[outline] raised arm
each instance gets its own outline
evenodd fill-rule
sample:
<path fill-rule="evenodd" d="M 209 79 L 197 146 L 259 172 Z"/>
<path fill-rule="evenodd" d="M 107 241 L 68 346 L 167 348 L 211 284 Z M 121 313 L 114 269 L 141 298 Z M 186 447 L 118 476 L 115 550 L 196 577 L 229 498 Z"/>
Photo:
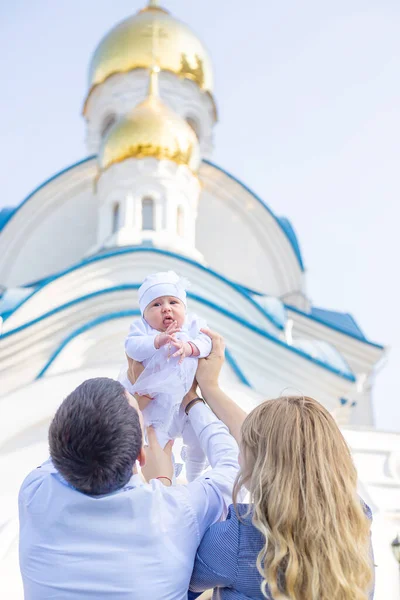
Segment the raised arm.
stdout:
<path fill-rule="evenodd" d="M 188 495 L 197 519 L 199 535 L 199 542 L 208 527 L 226 515 L 228 507 L 231 503 L 233 486 L 239 470 L 238 457 L 238 446 L 226 427 L 209 408 L 202 403 L 196 403 L 190 408 L 189 415 L 190 422 L 202 449 L 209 461 L 211 468 L 202 475 L 186 486 L 177 486 L 184 493 Z"/>
<path fill-rule="evenodd" d="M 191 497 L 191 502 L 196 512 L 201 536 L 210 525 L 221 518 L 225 514 L 232 500 L 232 489 L 239 470 L 238 457 L 238 445 L 228 430 L 228 425 L 233 428 L 243 421 L 244 414 L 233 401 L 220 391 L 218 384 L 218 378 L 224 359 L 224 343 L 222 338 L 213 332 L 209 332 L 213 346 L 209 358 L 200 360 L 196 377 L 200 375 L 201 386 L 211 400 L 210 405 L 214 412 L 200 402 L 193 402 L 196 397 L 196 386 L 195 384 L 183 401 L 183 405 L 189 417 L 190 422 L 197 436 L 201 446 L 209 461 L 211 469 L 186 487 Z M 219 419 L 219 415 L 225 415 L 227 423 Z M 235 417 L 231 420 L 228 414 L 231 410 Z"/>
<path fill-rule="evenodd" d="M 196 375 L 197 380 L 205 400 L 216 415 L 228 428 L 231 434 L 239 445 L 241 427 L 246 416 L 245 412 L 219 388 L 218 377 L 223 359 L 225 346 L 222 337 L 215 333 L 209 330 L 202 330 L 212 339 L 212 351 L 209 356 L 200 361 Z"/>

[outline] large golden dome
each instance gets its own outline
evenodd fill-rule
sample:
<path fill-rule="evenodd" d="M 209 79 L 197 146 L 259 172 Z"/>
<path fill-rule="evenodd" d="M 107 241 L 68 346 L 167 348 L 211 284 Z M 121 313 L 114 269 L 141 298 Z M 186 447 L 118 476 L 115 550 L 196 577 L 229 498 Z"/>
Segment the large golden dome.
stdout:
<path fill-rule="evenodd" d="M 99 166 L 102 172 L 112 165 L 130 158 L 139 158 L 154 157 L 160 160 L 167 160 L 186 165 L 195 173 L 198 171 L 201 159 L 199 143 L 196 135 L 187 122 L 165 105 L 158 96 L 158 89 L 157 72 L 153 69 L 150 78 L 149 94 L 147 98 L 113 126 L 105 138 L 99 153 Z"/>
<path fill-rule="evenodd" d="M 185 25 L 174 18 L 164 9 L 158 6 L 158 2 L 150 1 L 148 6 L 133 16 L 121 22 L 108 33 L 99 44 L 93 56 L 89 70 L 89 94 L 92 89 L 103 82 L 113 74 L 127 72 L 137 68 L 151 68 L 156 62 L 161 70 L 170 71 L 181 77 L 195 81 L 203 91 L 211 93 L 213 88 L 213 77 L 211 61 L 205 48 L 192 31 Z"/>

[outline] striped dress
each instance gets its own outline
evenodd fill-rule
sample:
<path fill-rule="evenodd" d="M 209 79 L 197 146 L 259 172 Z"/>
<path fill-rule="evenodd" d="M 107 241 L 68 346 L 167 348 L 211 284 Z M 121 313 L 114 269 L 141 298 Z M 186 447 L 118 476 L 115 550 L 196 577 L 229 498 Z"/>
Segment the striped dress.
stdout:
<path fill-rule="evenodd" d="M 196 593 L 208 589 L 214 588 L 213 600 L 266 600 L 261 591 L 262 579 L 256 567 L 256 562 L 258 554 L 264 544 L 263 535 L 251 524 L 251 516 L 245 516 L 249 506 L 239 504 L 237 509 L 241 517 L 239 521 L 234 507 L 230 506 L 226 521 L 215 524 L 208 529 L 203 538 L 197 553 L 194 569 L 190 585 L 189 599 L 198 597 Z M 368 518 L 372 518 L 370 508 L 365 504 L 365 511 Z M 267 600 L 273 600 L 267 587 Z M 372 588 L 368 599 L 373 600 L 374 593 Z"/>

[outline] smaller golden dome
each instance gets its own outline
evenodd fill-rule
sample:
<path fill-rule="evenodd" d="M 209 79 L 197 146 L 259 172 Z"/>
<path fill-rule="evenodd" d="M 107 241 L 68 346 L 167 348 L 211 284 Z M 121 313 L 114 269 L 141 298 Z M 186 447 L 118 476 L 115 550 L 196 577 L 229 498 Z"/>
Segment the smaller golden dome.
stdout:
<path fill-rule="evenodd" d="M 99 155 L 99 167 L 103 171 L 112 165 L 130 158 L 139 158 L 153 157 L 159 160 L 169 160 L 179 164 L 187 165 L 195 174 L 198 170 L 201 162 L 199 142 L 194 132 L 188 123 L 163 103 L 158 94 L 158 71 L 153 69 L 150 76 L 149 93 L 147 98 L 113 126 L 104 139 Z"/>

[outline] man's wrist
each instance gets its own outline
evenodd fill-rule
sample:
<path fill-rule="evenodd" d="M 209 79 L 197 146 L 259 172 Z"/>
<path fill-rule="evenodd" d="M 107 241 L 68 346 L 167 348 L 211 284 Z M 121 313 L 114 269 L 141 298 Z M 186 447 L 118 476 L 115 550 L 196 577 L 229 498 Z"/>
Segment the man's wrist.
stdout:
<path fill-rule="evenodd" d="M 196 391 L 189 390 L 189 391 L 185 396 L 182 401 L 182 407 L 185 409 L 187 405 L 188 405 L 190 401 L 198 397 L 198 395 L 196 392 Z"/>
<path fill-rule="evenodd" d="M 184 410 L 185 410 L 186 415 L 189 415 L 190 410 L 197 404 L 200 403 L 205 404 L 205 402 L 203 398 L 199 397 L 195 397 L 195 398 L 189 401 Z"/>

